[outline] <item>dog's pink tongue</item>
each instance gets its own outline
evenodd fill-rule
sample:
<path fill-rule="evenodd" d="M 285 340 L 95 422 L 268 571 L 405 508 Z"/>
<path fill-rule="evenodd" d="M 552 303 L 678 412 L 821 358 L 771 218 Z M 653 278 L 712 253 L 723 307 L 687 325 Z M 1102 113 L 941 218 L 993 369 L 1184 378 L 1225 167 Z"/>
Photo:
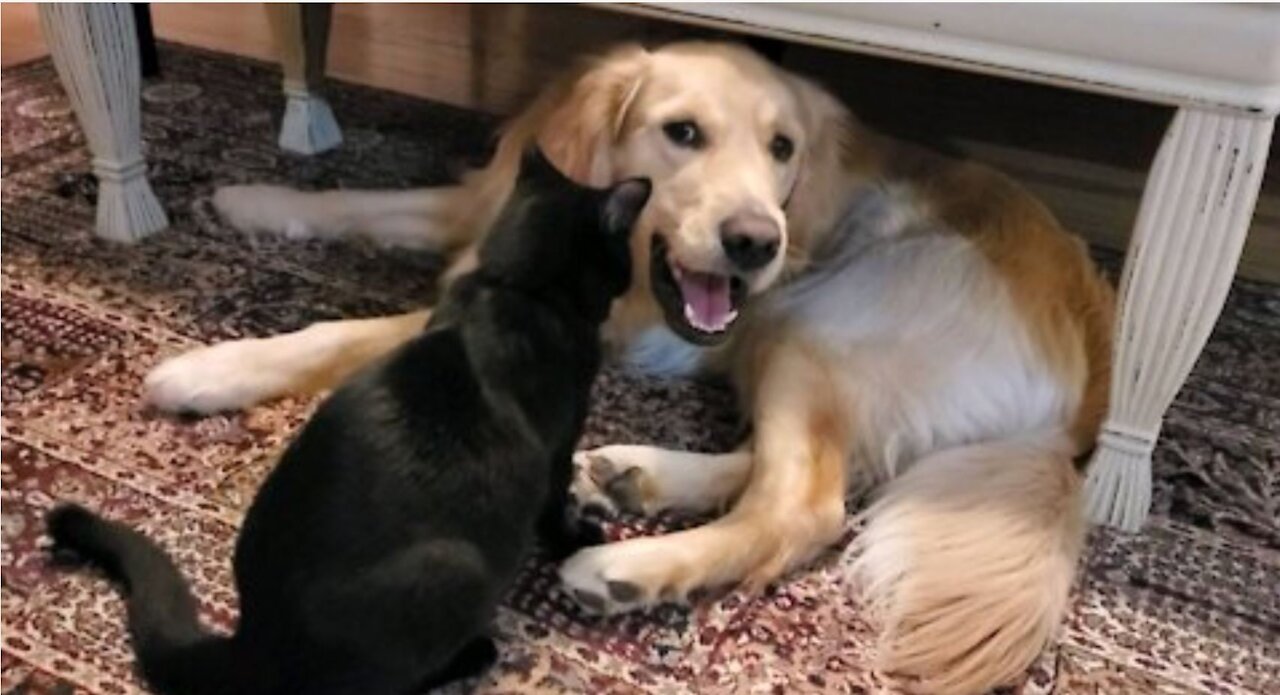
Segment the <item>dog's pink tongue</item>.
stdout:
<path fill-rule="evenodd" d="M 722 332 L 736 316 L 731 304 L 729 279 L 725 276 L 715 274 L 695 272 L 685 270 L 678 274 L 678 281 L 685 304 L 685 317 L 695 328 L 707 332 Z"/>

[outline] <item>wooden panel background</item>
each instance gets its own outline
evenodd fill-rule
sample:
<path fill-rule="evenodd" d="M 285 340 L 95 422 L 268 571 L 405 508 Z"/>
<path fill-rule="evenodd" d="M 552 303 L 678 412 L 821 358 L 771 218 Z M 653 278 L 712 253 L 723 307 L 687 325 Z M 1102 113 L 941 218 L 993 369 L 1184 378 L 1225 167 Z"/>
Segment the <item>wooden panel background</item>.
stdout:
<path fill-rule="evenodd" d="M 1003 168 L 1041 195 L 1066 224 L 1091 240 L 1122 249 L 1126 243 L 1148 166 L 1171 112 L 1166 109 L 992 78 L 795 45 L 784 52 L 783 65 L 812 75 L 842 96 L 865 120 L 878 128 L 954 150 Z M 495 113 L 510 113 L 576 56 L 624 40 L 655 42 L 688 36 L 716 36 L 705 30 L 578 6 L 427 4 L 339 4 L 335 9 L 329 58 L 329 76 Z M 153 4 L 156 31 L 162 39 L 269 60 L 275 55 L 261 4 Z M 1241 270 L 1246 276 L 1280 280 L 1280 147 L 1276 145 Z M 0 58 L 6 66 L 44 54 L 32 3 L 9 3 L 0 8 Z"/>

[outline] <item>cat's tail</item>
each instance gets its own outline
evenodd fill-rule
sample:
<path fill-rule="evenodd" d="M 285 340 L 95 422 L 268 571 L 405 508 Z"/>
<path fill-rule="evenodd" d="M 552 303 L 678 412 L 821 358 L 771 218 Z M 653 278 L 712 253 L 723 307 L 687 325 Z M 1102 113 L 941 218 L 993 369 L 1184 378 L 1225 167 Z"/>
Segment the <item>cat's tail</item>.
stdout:
<path fill-rule="evenodd" d="M 271 678 L 259 668 L 253 668 L 239 655 L 235 639 L 207 632 L 198 621 L 196 600 L 178 569 L 161 548 L 135 530 L 103 518 L 77 505 L 67 503 L 52 510 L 45 518 L 55 560 L 88 562 L 121 586 L 126 597 L 128 626 L 142 675 L 156 692 L 166 695 L 228 695 L 263 691 Z"/>

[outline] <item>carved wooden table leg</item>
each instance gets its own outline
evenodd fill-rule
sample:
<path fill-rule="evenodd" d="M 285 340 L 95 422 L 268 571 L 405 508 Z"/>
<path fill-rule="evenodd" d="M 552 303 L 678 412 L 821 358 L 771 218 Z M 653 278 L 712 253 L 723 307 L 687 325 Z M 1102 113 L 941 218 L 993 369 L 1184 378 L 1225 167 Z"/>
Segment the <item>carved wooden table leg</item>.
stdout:
<path fill-rule="evenodd" d="M 1091 520 L 1132 531 L 1140 527 L 1148 514 L 1151 498 L 1151 457 L 1166 410 L 1191 371 L 1219 315 L 1234 276 L 1263 177 L 1274 121 L 1272 116 L 1184 107 L 1174 117 L 1150 172 L 1121 281 L 1110 409 L 1086 483 L 1086 506 Z"/>

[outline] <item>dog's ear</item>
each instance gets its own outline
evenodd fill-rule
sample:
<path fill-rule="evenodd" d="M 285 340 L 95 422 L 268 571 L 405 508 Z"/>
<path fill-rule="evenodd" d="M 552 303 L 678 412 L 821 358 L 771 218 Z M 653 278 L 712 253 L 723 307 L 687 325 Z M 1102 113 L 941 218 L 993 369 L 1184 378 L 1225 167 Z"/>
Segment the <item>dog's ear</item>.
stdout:
<path fill-rule="evenodd" d="M 820 86 L 796 75 L 787 75 L 789 83 L 800 105 L 806 142 L 799 153 L 798 170 L 787 198 L 785 209 L 788 225 L 789 247 L 795 247 L 801 257 L 817 229 L 829 228 L 843 208 L 845 199 L 843 185 L 847 179 L 842 173 L 855 140 L 859 137 L 860 127 L 853 115 L 833 96 Z"/>
<path fill-rule="evenodd" d="M 651 182 L 643 177 L 624 181 L 609 190 L 602 209 L 602 220 L 606 234 L 617 235 L 626 238 L 640 215 L 650 195 L 652 189 Z"/>
<path fill-rule="evenodd" d="M 602 188 L 612 183 L 611 150 L 622 134 L 629 111 L 641 90 L 649 68 L 650 54 L 640 46 L 627 46 L 613 51 L 587 68 L 568 86 L 563 95 L 550 109 L 537 136 L 538 143 L 547 155 L 567 176 L 581 184 Z"/>

